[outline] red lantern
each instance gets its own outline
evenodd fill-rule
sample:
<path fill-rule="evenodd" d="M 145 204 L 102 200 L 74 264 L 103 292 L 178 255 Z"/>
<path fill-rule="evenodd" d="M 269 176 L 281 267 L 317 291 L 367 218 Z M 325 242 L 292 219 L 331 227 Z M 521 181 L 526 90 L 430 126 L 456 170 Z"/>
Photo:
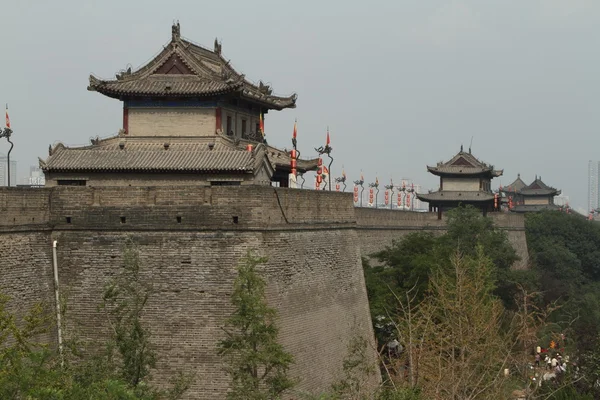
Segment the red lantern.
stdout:
<path fill-rule="evenodd" d="M 497 210 L 498 208 L 498 196 L 499 198 L 498 194 L 495 194 L 494 197 L 494 209 Z"/>
<path fill-rule="evenodd" d="M 292 169 L 296 169 L 297 167 L 297 163 L 296 159 L 292 159 L 291 162 L 291 167 Z"/>
<path fill-rule="evenodd" d="M 388 205 L 389 203 L 389 193 L 387 189 L 385 192 L 385 205 Z"/>
<path fill-rule="evenodd" d="M 402 206 L 402 201 L 401 194 L 400 191 L 397 195 L 397 206 L 400 207 Z"/>
<path fill-rule="evenodd" d="M 252 144 L 248 144 L 246 147 L 246 149 L 248 152 L 252 152 L 253 150 L 253 146 Z"/>
<path fill-rule="evenodd" d="M 292 159 L 296 159 L 297 157 L 297 153 L 295 149 L 292 149 L 290 153 L 290 155 Z"/>
<path fill-rule="evenodd" d="M 340 190 L 340 185 L 338 184 L 336 184 L 336 191 L 339 192 Z"/>
<path fill-rule="evenodd" d="M 406 197 L 406 208 L 410 208 L 410 206 L 411 200 L 410 195 Z"/>
<path fill-rule="evenodd" d="M 354 202 L 357 203 L 358 203 L 359 199 L 359 191 L 358 186 L 355 185 L 354 188 Z"/>
<path fill-rule="evenodd" d="M 370 188 L 369 193 L 369 203 L 372 204 L 373 204 L 374 200 L 374 189 L 372 188 Z"/>
<path fill-rule="evenodd" d="M 322 182 L 322 178 L 321 174 L 318 174 L 316 178 L 317 184 L 319 184 L 319 186 Z"/>

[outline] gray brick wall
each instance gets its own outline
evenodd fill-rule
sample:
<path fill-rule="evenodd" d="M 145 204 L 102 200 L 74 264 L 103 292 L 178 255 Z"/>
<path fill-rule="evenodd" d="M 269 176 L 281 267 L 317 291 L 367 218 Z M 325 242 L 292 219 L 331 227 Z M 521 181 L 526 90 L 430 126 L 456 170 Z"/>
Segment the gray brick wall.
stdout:
<path fill-rule="evenodd" d="M 240 187 L 61 187 L 34 189 L 0 188 L 0 259 L 3 269 L 0 288 L 14 298 L 10 306 L 20 313 L 39 299 L 53 306 L 51 240 L 58 240 L 58 258 L 61 286 L 69 301 L 67 338 L 77 328 L 79 339 L 102 339 L 106 334 L 104 316 L 97 310 L 103 287 L 122 267 L 122 247 L 129 236 L 139 247 L 145 272 L 157 291 L 148 304 L 145 317 L 160 355 L 156 382 L 165 382 L 176 370 L 196 371 L 198 378 L 187 398 L 222 399 L 228 384 L 214 346 L 224 333 L 221 328 L 231 311 L 229 299 L 237 261 L 251 248 L 270 258 L 262 268 L 268 282 L 268 302 L 279 310 L 282 343 L 297 358 L 291 374 L 302 379 L 298 388 L 315 394 L 328 390 L 340 377 L 349 338 L 356 334 L 373 339 L 360 256 L 382 248 L 394 238 L 415 230 L 443 231 L 444 225 L 435 215 L 384 210 L 354 209 L 351 194 L 252 186 Z M 509 239 L 526 253 L 522 215 L 499 215 L 497 222 L 509 230 Z M 55 332 L 51 332 L 45 339 L 55 341 Z"/>

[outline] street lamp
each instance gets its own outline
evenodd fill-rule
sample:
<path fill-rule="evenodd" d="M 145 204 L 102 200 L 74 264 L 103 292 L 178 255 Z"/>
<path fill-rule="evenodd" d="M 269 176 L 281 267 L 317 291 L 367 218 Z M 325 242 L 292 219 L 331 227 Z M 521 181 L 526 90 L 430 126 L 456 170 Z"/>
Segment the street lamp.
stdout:
<path fill-rule="evenodd" d="M 327 130 L 326 143 L 326 145 L 315 149 L 319 155 L 321 157 L 324 153 L 325 154 L 330 158 L 330 162 L 329 162 L 327 174 L 328 176 L 328 190 L 332 191 L 331 190 L 331 166 L 333 162 L 333 157 L 331 157 L 332 148 L 330 145 L 329 127 Z"/>
<path fill-rule="evenodd" d="M 10 171 L 10 154 L 14 146 L 14 144 L 10 139 L 12 132 L 13 132 L 11 128 L 7 127 L 3 129 L 0 128 L 0 138 L 6 138 L 8 142 L 11 145 L 7 155 L 7 168 L 8 184 L 9 188 L 11 184 L 10 180 L 11 176 Z"/>
<path fill-rule="evenodd" d="M 385 185 L 386 192 L 388 190 L 392 191 L 391 192 L 389 198 L 388 197 L 390 204 L 390 208 L 392 211 L 393 207 L 393 201 L 394 187 L 393 182 L 390 182 L 390 185 Z"/>
<path fill-rule="evenodd" d="M 364 179 L 362 173 L 361 174 L 360 180 L 358 180 L 354 181 L 354 184 L 361 187 L 360 198 L 359 206 L 362 207 L 362 201 L 364 189 L 363 183 L 364 185 Z"/>
<path fill-rule="evenodd" d="M 345 192 L 347 186 L 345 182 L 346 182 L 346 177 L 345 172 L 341 177 L 335 178 L 335 182 L 338 183 L 342 183 L 344 187 L 343 192 Z M 337 191 L 337 188 L 336 189 Z"/>
<path fill-rule="evenodd" d="M 374 183 L 370 183 L 369 186 L 371 188 L 375 188 L 376 193 L 375 194 L 375 208 L 378 208 L 378 204 L 377 203 L 378 199 L 379 187 L 379 183 L 377 177 L 376 180 Z"/>

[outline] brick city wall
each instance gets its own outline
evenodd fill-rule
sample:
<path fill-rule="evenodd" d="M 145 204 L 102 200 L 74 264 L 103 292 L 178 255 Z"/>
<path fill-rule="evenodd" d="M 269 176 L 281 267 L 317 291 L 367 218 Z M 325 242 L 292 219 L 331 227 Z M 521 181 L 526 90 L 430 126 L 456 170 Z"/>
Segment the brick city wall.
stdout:
<path fill-rule="evenodd" d="M 413 232 L 424 231 L 442 234 L 445 230 L 445 216 L 440 221 L 436 213 L 424 213 L 366 208 L 356 208 L 357 229 L 360 239 L 362 255 L 367 256 L 386 247 L 391 245 L 393 241 Z M 520 258 L 513 267 L 517 269 L 527 269 L 529 264 L 529 259 L 525 233 L 525 222 L 523 214 L 491 213 L 489 215 L 497 227 L 506 231 L 510 242 Z M 370 259 L 371 265 L 376 265 L 378 261 Z"/>
<path fill-rule="evenodd" d="M 61 290 L 68 297 L 69 313 L 66 318 L 82 339 L 101 339 L 106 336 L 105 319 L 98 311 L 103 286 L 122 268 L 122 249 L 129 237 L 138 246 L 147 279 L 157 292 L 150 300 L 145 315 L 159 353 L 158 371 L 194 371 L 199 376 L 188 394 L 189 398 L 223 398 L 228 382 L 214 348 L 223 334 L 221 327 L 232 310 L 229 299 L 238 260 L 250 249 L 268 257 L 270 261 L 261 267 L 268 282 L 268 302 L 278 309 L 282 344 L 294 354 L 296 361 L 291 373 L 301 379 L 298 389 L 315 394 L 326 391 L 340 378 L 349 338 L 356 335 L 373 338 L 360 257 L 380 249 L 393 239 L 417 230 L 442 231 L 443 223 L 434 214 L 353 208 L 352 194 L 249 186 L 245 187 L 131 187 L 107 188 L 61 187 L 38 189 L 0 188 L 0 256 L 7 272 L 0 279 L 0 290 L 11 296 L 13 309 L 23 311 L 36 301 L 42 300 L 53 307 L 52 240 L 58 240 L 58 261 Z M 500 215 L 498 220 L 526 252 L 522 216 Z M 165 382 L 170 376 L 155 374 L 156 381 Z M 46 339 L 56 340 L 52 332 Z"/>
<path fill-rule="evenodd" d="M 198 378 L 187 398 L 224 398 L 228 380 L 215 350 L 226 318 L 231 312 L 230 297 L 237 261 L 251 249 L 270 258 L 261 269 L 268 281 L 268 302 L 278 309 L 282 343 L 296 358 L 291 374 L 300 378 L 299 389 L 315 394 L 329 390 L 332 383 L 340 379 L 348 341 L 354 334 L 372 338 L 369 311 L 361 265 L 359 241 L 354 226 L 354 209 L 350 198 L 342 194 L 258 187 L 218 188 L 97 188 L 57 187 L 34 190 L 0 189 L 0 235 L 5 246 L 0 248 L 3 265 L 8 260 L 11 273 L 0 278 L 0 289 L 13 297 L 22 311 L 39 299 L 53 305 L 52 262 L 52 240 L 58 241 L 58 261 L 61 290 L 68 298 L 69 310 L 66 318 L 84 340 L 102 340 L 107 334 L 104 316 L 98 309 L 104 285 L 122 268 L 122 249 L 129 237 L 138 245 L 147 281 L 153 284 L 156 294 L 151 298 L 144 314 L 159 352 L 157 371 L 184 371 L 197 373 Z M 160 382 L 166 382 L 169 376 L 156 373 L 153 377 Z"/>

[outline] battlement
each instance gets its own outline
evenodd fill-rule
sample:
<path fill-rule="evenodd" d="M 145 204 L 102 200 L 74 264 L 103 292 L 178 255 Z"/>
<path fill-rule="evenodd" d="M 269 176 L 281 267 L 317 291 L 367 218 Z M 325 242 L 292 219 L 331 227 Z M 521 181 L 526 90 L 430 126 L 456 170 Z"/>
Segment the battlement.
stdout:
<path fill-rule="evenodd" d="M 27 229 L 49 228 L 56 229 L 115 229 L 119 230 L 142 229 L 200 229 L 204 228 L 233 230 L 246 229 L 299 229 L 303 226 L 352 225 L 356 222 L 350 193 L 322 192 L 255 186 L 235 187 L 110 187 L 96 188 L 82 187 L 24 188 L 0 188 L 0 229 L 14 228 Z"/>

